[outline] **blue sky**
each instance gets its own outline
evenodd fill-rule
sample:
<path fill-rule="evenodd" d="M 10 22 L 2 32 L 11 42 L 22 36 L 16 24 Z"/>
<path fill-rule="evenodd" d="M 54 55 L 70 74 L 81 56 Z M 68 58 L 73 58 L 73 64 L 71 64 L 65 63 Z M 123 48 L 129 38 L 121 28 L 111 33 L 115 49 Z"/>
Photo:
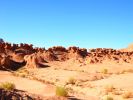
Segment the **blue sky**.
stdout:
<path fill-rule="evenodd" d="M 133 43 L 133 0 L 0 0 L 0 37 L 9 42 L 16 43 L 20 43 L 22 42 L 27 43 L 31 43 L 36 46 L 43 47 L 48 47 L 60 45 L 65 47 L 72 46 L 76 46 L 88 48 L 104 47 L 109 48 L 122 48 L 127 46 L 128 44 Z"/>

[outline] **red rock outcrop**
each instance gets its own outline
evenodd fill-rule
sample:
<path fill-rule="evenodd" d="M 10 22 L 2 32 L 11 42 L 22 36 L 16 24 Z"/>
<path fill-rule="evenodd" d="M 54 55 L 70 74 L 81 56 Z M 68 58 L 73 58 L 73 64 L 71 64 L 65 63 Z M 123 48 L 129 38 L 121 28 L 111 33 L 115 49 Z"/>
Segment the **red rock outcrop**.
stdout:
<path fill-rule="evenodd" d="M 67 49 L 61 46 L 54 46 L 56 47 L 49 48 L 46 53 L 47 56 L 47 53 L 51 53 L 54 59 L 53 60 L 65 61 L 67 59 L 67 55 L 68 51 Z M 45 56 L 45 58 L 46 58 L 46 57 Z"/>
<path fill-rule="evenodd" d="M 26 62 L 26 65 L 24 65 L 28 68 L 38 68 L 49 67 L 45 64 L 47 63 L 46 59 L 44 59 L 44 54 L 40 52 L 36 53 L 30 55 L 26 55 L 24 58 Z M 47 59 L 49 59 L 48 57 Z"/>
<path fill-rule="evenodd" d="M 118 63 L 122 61 L 122 62 L 131 63 L 132 55 L 133 57 L 133 52 L 123 52 L 119 50 L 109 49 L 102 48 L 104 49 L 101 48 L 97 48 L 99 49 L 91 49 L 89 53 L 88 54 L 89 57 L 87 58 L 90 59 L 90 63 L 101 63 L 105 60 L 110 60 Z"/>
<path fill-rule="evenodd" d="M 70 59 L 71 58 L 75 58 L 73 57 L 78 58 L 82 58 L 86 57 L 88 53 L 87 54 L 87 49 L 82 48 L 81 50 L 79 47 L 74 47 L 76 46 L 72 47 L 69 47 L 68 50 L 69 54 L 68 58 Z"/>
<path fill-rule="evenodd" d="M 25 65 L 25 64 L 24 60 L 23 62 L 16 62 L 12 60 L 10 56 L 8 56 L 2 57 L 1 55 L 0 60 L 0 69 L 3 70 L 16 70 L 21 67 Z"/>
<path fill-rule="evenodd" d="M 16 44 L 12 44 L 3 42 L 0 42 L 0 68 L 15 69 L 19 68 L 20 66 L 24 65 L 29 68 L 34 68 L 45 67 L 48 65 L 45 63 L 53 61 L 65 61 L 71 59 L 76 60 L 82 62 L 80 63 L 88 62 L 88 64 L 103 63 L 103 62 L 108 60 L 110 63 L 110 61 L 114 61 L 116 63 L 122 63 L 120 62 L 127 63 L 133 63 L 133 51 L 131 50 L 133 47 L 132 45 L 127 48 L 131 48 L 130 49 L 129 51 L 121 50 L 117 50 L 109 48 L 104 48 L 90 49 L 87 53 L 87 49 L 76 47 L 74 46 L 67 49 L 61 46 L 55 46 L 46 50 L 45 48 L 33 48 L 33 45 L 31 44 L 25 44 L 21 43 L 20 45 Z"/>

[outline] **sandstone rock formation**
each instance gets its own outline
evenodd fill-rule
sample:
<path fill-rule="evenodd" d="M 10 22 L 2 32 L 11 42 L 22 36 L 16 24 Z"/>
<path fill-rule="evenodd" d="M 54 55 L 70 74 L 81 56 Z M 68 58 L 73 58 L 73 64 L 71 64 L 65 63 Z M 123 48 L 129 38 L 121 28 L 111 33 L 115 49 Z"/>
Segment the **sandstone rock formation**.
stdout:
<path fill-rule="evenodd" d="M 11 59 L 10 56 L 8 56 L 2 57 L 1 55 L 0 60 L 0 69 L 3 70 L 16 70 L 21 67 L 25 65 L 25 62 L 16 62 Z"/>
<path fill-rule="evenodd" d="M 87 49 L 83 48 L 76 47 L 74 46 L 67 49 L 61 46 L 55 46 L 46 50 L 45 48 L 33 48 L 33 45 L 31 44 L 25 44 L 21 43 L 20 45 L 16 44 L 12 44 L 5 42 L 4 43 L 1 39 L 0 46 L 0 69 L 7 68 L 5 69 L 10 69 L 14 70 L 20 68 L 21 66 L 25 66 L 29 68 L 33 68 L 48 67 L 47 64 L 48 63 L 54 61 L 66 61 L 70 59 L 74 59 L 74 61 L 79 61 L 82 63 L 86 62 L 86 64 L 104 63 L 105 61 L 117 63 L 133 63 L 133 52 L 132 50 L 133 46 L 131 45 L 127 48 L 130 48 L 130 50 L 117 50 L 109 48 L 103 48 L 91 49 L 87 51 Z"/>
<path fill-rule="evenodd" d="M 87 54 L 87 49 L 82 48 L 82 49 L 78 47 L 69 47 L 68 49 L 69 55 L 70 53 L 69 58 L 74 57 L 78 57 L 76 58 L 80 57 L 83 58 L 87 56 L 88 52 Z"/>
<path fill-rule="evenodd" d="M 100 63 L 104 61 L 105 60 L 110 60 L 114 61 L 118 63 L 121 61 L 123 62 L 130 63 L 133 61 L 131 60 L 133 56 L 133 52 L 125 52 L 117 50 L 111 49 L 102 48 L 104 49 L 101 48 L 98 48 L 96 49 L 91 49 L 88 55 L 91 60 L 90 59 L 90 63 Z"/>
<path fill-rule="evenodd" d="M 45 64 L 46 62 L 42 56 L 41 54 L 33 53 L 35 54 L 28 55 L 27 54 L 24 58 L 26 62 L 26 67 L 29 68 L 40 68 L 47 67 Z"/>

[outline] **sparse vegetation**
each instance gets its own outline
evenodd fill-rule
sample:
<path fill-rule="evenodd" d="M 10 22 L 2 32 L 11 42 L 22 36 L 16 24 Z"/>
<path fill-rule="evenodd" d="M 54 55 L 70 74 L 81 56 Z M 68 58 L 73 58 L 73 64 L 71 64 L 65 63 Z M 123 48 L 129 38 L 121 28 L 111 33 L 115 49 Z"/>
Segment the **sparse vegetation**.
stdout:
<path fill-rule="evenodd" d="M 25 73 L 21 73 L 20 75 L 19 73 L 19 76 L 25 78 L 26 76 L 26 74 Z"/>
<path fill-rule="evenodd" d="M 6 90 L 14 90 L 15 88 L 15 84 L 9 82 L 5 82 L 0 84 L 0 88 L 2 88 Z"/>
<path fill-rule="evenodd" d="M 68 92 L 66 88 L 61 86 L 57 86 L 56 89 L 56 95 L 59 96 L 65 96 L 63 97 L 68 96 Z"/>
<path fill-rule="evenodd" d="M 104 74 L 107 74 L 108 73 L 108 69 L 104 68 L 100 71 Z"/>
<path fill-rule="evenodd" d="M 101 99 L 104 100 L 114 100 L 113 97 L 109 96 L 110 95 L 106 95 Z"/>
<path fill-rule="evenodd" d="M 69 78 L 67 83 L 70 84 L 75 84 L 76 83 L 76 79 L 72 77 Z"/>
<path fill-rule="evenodd" d="M 29 74 L 29 71 L 25 68 L 21 68 L 16 71 L 19 73 L 24 73 Z"/>
<path fill-rule="evenodd" d="M 13 72 L 12 75 L 19 77 L 27 78 L 29 74 L 29 71 L 25 68 L 22 68 L 18 69 L 18 70 Z"/>

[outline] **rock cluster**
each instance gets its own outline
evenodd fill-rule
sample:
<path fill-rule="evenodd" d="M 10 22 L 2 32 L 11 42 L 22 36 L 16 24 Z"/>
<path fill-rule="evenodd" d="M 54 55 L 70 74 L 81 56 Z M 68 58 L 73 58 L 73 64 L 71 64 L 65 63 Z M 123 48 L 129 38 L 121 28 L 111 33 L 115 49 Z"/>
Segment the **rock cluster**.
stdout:
<path fill-rule="evenodd" d="M 28 95 L 23 93 L 19 93 L 15 91 L 10 91 L 2 89 L 0 89 L 0 100 L 35 100 L 35 98 L 31 97 Z"/>
<path fill-rule="evenodd" d="M 118 50 L 112 49 L 100 48 L 96 48 L 98 49 L 91 49 L 89 53 L 88 54 L 88 58 L 90 59 L 90 63 L 101 63 L 105 60 L 110 60 L 111 62 L 111 60 L 116 62 L 117 63 L 122 62 L 131 63 L 133 58 L 133 52 L 126 52 Z"/>
<path fill-rule="evenodd" d="M 35 49 L 33 49 L 33 45 L 29 44 L 31 45 L 27 44 L 25 44 L 21 43 L 20 45 L 16 44 L 12 44 L 5 42 L 0 42 L 0 52 L 6 52 L 7 50 L 16 51 L 16 53 L 20 52 L 22 50 L 27 50 L 26 54 L 30 54 L 35 52 Z M 28 53 L 28 51 L 29 51 L 29 52 Z"/>
<path fill-rule="evenodd" d="M 82 57 L 86 57 L 88 53 L 87 54 L 87 49 L 83 48 L 75 47 L 69 47 L 68 50 L 69 53 L 75 53 Z"/>
<path fill-rule="evenodd" d="M 113 61 L 117 63 L 123 62 L 128 63 L 132 63 L 133 61 L 133 51 L 129 51 L 117 50 L 109 48 L 110 49 L 104 48 L 91 49 L 87 51 L 87 49 L 83 48 L 76 47 L 74 46 L 67 49 L 61 46 L 55 46 L 50 48 L 46 50 L 45 48 L 33 48 L 33 45 L 24 44 L 22 43 L 18 45 L 19 44 L 13 44 L 2 42 L 0 42 L 0 69 L 8 69 L 15 70 L 21 67 L 21 66 L 25 66 L 29 68 L 33 68 L 48 67 L 47 64 L 48 62 L 55 61 L 65 61 L 70 59 L 81 60 L 82 58 L 82 62 L 85 61 L 89 64 L 102 63 L 107 60 L 109 61 Z"/>
<path fill-rule="evenodd" d="M 3 42 L 0 42 L 0 69 L 6 70 L 8 69 L 15 70 L 25 65 L 26 64 L 24 58 L 25 55 L 29 55 L 35 52 L 37 52 L 33 49 L 32 45 L 24 44 L 19 44 L 21 45 L 16 44 L 12 44 Z"/>

